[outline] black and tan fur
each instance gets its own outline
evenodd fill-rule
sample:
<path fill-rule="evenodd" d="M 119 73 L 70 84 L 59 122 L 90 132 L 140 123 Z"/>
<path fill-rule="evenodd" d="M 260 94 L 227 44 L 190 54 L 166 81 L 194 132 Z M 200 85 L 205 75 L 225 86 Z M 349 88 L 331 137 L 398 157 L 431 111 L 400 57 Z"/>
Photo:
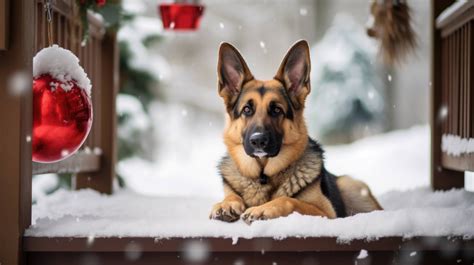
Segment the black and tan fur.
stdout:
<path fill-rule="evenodd" d="M 238 51 L 231 44 L 224 43 L 220 46 L 218 67 L 219 85 L 219 94 L 224 100 L 228 116 L 224 134 L 224 141 L 228 152 L 219 165 L 219 170 L 223 180 L 225 196 L 224 200 L 213 207 L 210 218 L 231 222 L 241 218 L 249 224 L 254 221 L 276 218 L 298 212 L 302 214 L 335 218 L 381 209 L 366 184 L 346 176 L 336 177 L 324 168 L 323 151 L 320 145 L 309 137 L 303 115 L 305 100 L 310 91 L 310 63 L 309 48 L 306 41 L 298 41 L 288 52 L 275 76 L 272 80 L 262 81 L 255 79 Z M 264 140 L 256 142 L 254 136 Z"/>

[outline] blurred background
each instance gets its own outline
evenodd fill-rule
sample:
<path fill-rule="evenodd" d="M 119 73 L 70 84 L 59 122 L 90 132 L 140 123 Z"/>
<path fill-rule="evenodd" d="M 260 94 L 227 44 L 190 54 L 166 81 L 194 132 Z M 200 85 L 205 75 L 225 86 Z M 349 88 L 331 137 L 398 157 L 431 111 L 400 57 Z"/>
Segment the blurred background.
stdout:
<path fill-rule="evenodd" d="M 430 1 L 420 0 L 407 1 L 412 9 L 413 25 L 418 37 L 417 50 L 399 64 L 391 67 L 383 64 L 378 57 L 378 44 L 366 35 L 366 25 L 369 18 L 370 0 L 243 0 L 204 0 L 200 2 L 205 8 L 199 29 L 195 31 L 182 31 L 164 30 L 157 8 L 160 0 L 123 0 L 119 34 L 120 50 L 121 89 L 117 100 L 119 160 L 117 166 L 119 184 L 142 194 L 191 196 L 205 192 L 208 196 L 221 196 L 222 189 L 216 166 L 219 159 L 225 152 L 221 134 L 224 126 L 224 105 L 217 93 L 216 63 L 219 44 L 224 41 L 231 43 L 240 50 L 256 78 L 271 80 L 289 47 L 299 39 L 305 39 L 310 43 L 312 64 L 312 91 L 308 98 L 306 118 L 312 136 L 328 147 L 329 165 L 340 168 L 358 163 L 349 156 L 338 158 L 349 150 L 360 159 L 371 159 L 359 151 L 388 145 L 384 140 L 372 141 L 370 146 L 336 152 L 340 145 L 346 145 L 363 138 L 391 131 L 411 128 L 406 134 L 391 134 L 401 139 L 411 138 L 409 151 L 420 152 L 420 160 L 416 163 L 426 180 L 420 180 L 420 185 L 428 184 L 429 142 L 428 116 L 429 112 L 430 32 Z M 35 180 L 51 190 L 63 185 L 59 179 L 49 174 Z M 404 161 L 409 164 L 390 165 L 384 170 L 401 170 L 415 162 Z M 407 149 L 399 150 L 396 144 L 383 152 L 398 152 L 402 158 Z M 378 173 L 374 168 L 366 167 L 366 171 Z M 376 192 L 387 191 L 380 185 Z M 33 196 L 41 197 L 42 189 Z M 398 179 L 386 180 L 397 183 Z"/>

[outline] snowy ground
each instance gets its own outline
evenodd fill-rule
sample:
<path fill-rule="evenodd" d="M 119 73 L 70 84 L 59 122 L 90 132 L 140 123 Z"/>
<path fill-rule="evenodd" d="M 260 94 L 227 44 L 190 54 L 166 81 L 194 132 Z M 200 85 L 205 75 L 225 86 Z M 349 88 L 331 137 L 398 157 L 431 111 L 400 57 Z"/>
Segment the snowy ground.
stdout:
<path fill-rule="evenodd" d="M 130 160 L 120 165 L 122 174 L 130 173 L 135 176 L 134 182 L 127 175 L 126 180 L 130 185 L 129 189 L 121 190 L 110 196 L 101 195 L 91 190 L 73 191 L 60 190 L 48 196 L 40 197 L 33 207 L 33 224 L 26 234 L 30 236 L 135 236 L 164 237 L 195 237 L 206 236 L 231 238 L 235 239 L 266 236 L 281 238 L 292 236 L 335 236 L 342 240 L 388 236 L 413 236 L 420 235 L 441 236 L 446 235 L 474 236 L 474 194 L 461 190 L 453 190 L 446 192 L 431 192 L 428 187 L 429 183 L 429 129 L 425 126 L 364 139 L 349 145 L 327 148 L 327 167 L 335 173 L 347 173 L 364 180 L 371 186 L 385 210 L 336 220 L 292 214 L 288 217 L 269 221 L 260 221 L 248 226 L 242 221 L 230 224 L 208 219 L 209 209 L 222 195 L 220 181 L 214 170 L 214 155 L 222 149 L 203 139 L 200 144 L 211 146 L 205 152 L 209 155 L 196 162 L 191 162 L 173 172 L 162 172 L 174 165 L 173 159 L 167 159 L 169 164 L 162 168 L 139 160 Z M 200 169 L 206 169 L 198 174 Z"/>
<path fill-rule="evenodd" d="M 474 216 L 474 195 L 460 190 L 434 193 L 425 188 L 401 192 L 391 192 L 379 197 L 386 210 L 336 220 L 293 214 L 288 217 L 269 221 L 258 221 L 249 226 L 242 221 L 230 224 L 208 219 L 210 206 L 217 201 L 212 199 L 184 197 L 153 197 L 136 194 L 130 191 L 121 191 L 112 196 L 104 196 L 90 190 L 85 190 L 76 192 L 60 191 L 40 202 L 33 210 L 34 225 L 26 232 L 29 236 L 93 236 L 97 237 L 120 236 L 167 237 L 199 237 L 203 236 L 232 238 L 271 237 L 282 238 L 290 236 L 335 236 L 342 240 L 361 238 L 375 238 L 385 236 L 407 236 L 428 235 L 432 236 L 455 235 L 474 235 L 474 227 L 472 223 Z"/>

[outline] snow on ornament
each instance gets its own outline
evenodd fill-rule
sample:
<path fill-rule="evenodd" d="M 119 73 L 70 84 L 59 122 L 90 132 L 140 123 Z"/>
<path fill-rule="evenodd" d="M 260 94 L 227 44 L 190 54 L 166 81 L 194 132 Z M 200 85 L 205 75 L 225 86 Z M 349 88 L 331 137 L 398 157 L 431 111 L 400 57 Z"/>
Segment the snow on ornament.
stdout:
<path fill-rule="evenodd" d="M 54 162 L 67 158 L 76 152 L 85 140 L 91 128 L 93 114 L 90 94 L 91 90 L 91 83 L 84 70 L 79 64 L 79 60 L 72 52 L 57 45 L 53 45 L 38 52 L 33 59 L 33 122 L 32 161 L 45 163 Z"/>

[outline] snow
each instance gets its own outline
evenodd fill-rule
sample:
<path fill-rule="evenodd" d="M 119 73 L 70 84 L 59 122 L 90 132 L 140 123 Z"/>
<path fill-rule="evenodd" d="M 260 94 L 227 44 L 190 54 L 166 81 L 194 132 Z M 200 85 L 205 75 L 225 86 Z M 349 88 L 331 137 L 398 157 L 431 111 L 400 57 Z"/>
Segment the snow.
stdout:
<path fill-rule="evenodd" d="M 307 8 L 302 7 L 302 8 L 299 9 L 299 13 L 301 16 L 305 16 L 309 13 L 308 12 Z"/>
<path fill-rule="evenodd" d="M 472 171 L 465 171 L 464 174 L 464 189 L 471 192 L 474 192 L 474 172 Z"/>
<path fill-rule="evenodd" d="M 58 186 L 59 182 L 58 176 L 55 174 L 41 174 L 43 175 L 38 175 L 33 178 L 32 181 L 32 200 L 35 201 L 40 200 L 38 199 L 43 198 L 48 195 L 47 194 L 53 190 Z"/>
<path fill-rule="evenodd" d="M 474 153 L 474 138 L 461 138 L 460 136 L 449 134 L 443 134 L 442 137 L 441 147 L 442 151 L 448 154 L 448 155 L 459 156 L 463 154 L 467 154 Z"/>
<path fill-rule="evenodd" d="M 333 173 L 339 175 L 350 175 L 367 183 L 376 196 L 395 189 L 402 190 L 429 186 L 430 172 L 430 159 L 429 155 L 430 151 L 430 131 L 428 126 L 416 126 L 409 129 L 390 132 L 385 134 L 364 138 L 349 145 L 337 146 L 329 146 L 325 148 L 326 152 L 325 159 L 326 167 Z"/>
<path fill-rule="evenodd" d="M 157 140 L 156 158 L 152 162 L 135 157 L 120 161 L 117 166 L 117 173 L 123 177 L 127 187 L 141 194 L 164 196 L 202 196 L 203 189 L 210 197 L 219 197 L 223 196 L 221 179 L 216 170 L 217 163 L 226 150 L 222 140 L 222 119 L 220 115 L 213 117 L 194 110 L 188 104 L 155 102 L 150 105 L 149 110 L 155 134 L 152 138 Z"/>
<path fill-rule="evenodd" d="M 378 127 L 382 127 L 382 120 L 384 116 L 384 88 L 378 75 L 376 66 L 369 63 L 376 58 L 377 48 L 376 43 L 366 35 L 365 29 L 354 20 L 350 15 L 338 14 L 331 26 L 325 33 L 323 37 L 311 50 L 312 61 L 311 78 L 312 91 L 308 98 L 307 116 L 311 121 L 308 125 L 311 132 L 315 132 L 320 139 L 344 130 L 348 134 L 356 134 L 358 126 L 369 124 L 372 130 L 381 131 Z"/>
<path fill-rule="evenodd" d="M 364 249 L 362 249 L 357 257 L 357 259 L 364 259 L 368 257 L 368 251 Z"/>
<path fill-rule="evenodd" d="M 43 74 L 48 74 L 60 81 L 65 83 L 65 85 L 61 86 L 65 91 L 69 91 L 72 87 L 71 82 L 75 81 L 78 86 L 86 91 L 87 95 L 91 95 L 91 83 L 86 73 L 79 63 L 80 63 L 79 59 L 69 50 L 62 48 L 57 45 L 53 45 L 50 47 L 44 48 L 37 53 L 33 59 L 33 76 L 37 77 Z"/>
<path fill-rule="evenodd" d="M 144 182 L 118 191 L 113 195 L 103 195 L 91 190 L 68 191 L 59 190 L 52 194 L 38 199 L 32 210 L 32 225 L 26 232 L 26 236 L 43 236 L 90 237 L 92 241 L 95 237 L 130 236 L 163 238 L 174 237 L 222 237 L 231 239 L 236 244 L 239 238 L 268 237 L 278 238 L 324 236 L 336 237 L 343 242 L 355 239 L 372 239 L 388 236 L 462 236 L 469 237 L 474 236 L 472 221 L 474 217 L 474 194 L 463 190 L 433 192 L 427 187 L 429 183 L 429 131 L 426 125 L 407 130 L 398 131 L 361 140 L 349 145 L 327 148 L 327 160 L 328 168 L 338 174 L 344 172 L 366 181 L 373 190 L 385 210 L 332 220 L 320 217 L 306 216 L 294 213 L 287 217 L 266 221 L 258 221 L 249 226 L 242 221 L 227 223 L 208 219 L 209 212 L 213 204 L 222 199 L 222 187 L 208 156 L 213 156 L 220 148 L 204 137 L 200 143 L 209 147 L 200 154 L 196 152 L 183 158 L 188 164 L 169 172 L 156 171 L 156 167 L 137 159 L 127 165 L 122 163 L 122 171 L 129 171 Z M 176 161 L 160 169 L 179 165 Z M 192 250 L 199 253 L 202 247 L 193 246 Z"/>
<path fill-rule="evenodd" d="M 291 236 L 296 237 L 326 236 L 337 237 L 341 242 L 353 239 L 373 239 L 386 236 L 474 236 L 474 227 L 471 222 L 474 217 L 474 194 L 461 190 L 453 190 L 445 192 L 432 192 L 426 188 L 400 192 L 392 192 L 379 197 L 381 204 L 387 210 L 357 215 L 346 218 L 332 220 L 320 217 L 305 216 L 295 213 L 287 217 L 268 221 L 258 221 L 249 226 L 242 221 L 227 223 L 208 219 L 209 210 L 216 199 L 192 197 L 155 197 L 140 195 L 127 190 L 121 190 L 111 196 L 103 195 L 91 190 L 70 191 L 62 190 L 40 200 L 33 207 L 33 224 L 26 232 L 26 236 L 76 236 L 87 237 L 91 234 L 95 237 L 128 236 L 166 238 L 171 237 L 211 237 L 240 238 L 267 237 L 283 238 Z"/>
<path fill-rule="evenodd" d="M 203 262 L 208 258 L 209 254 L 209 246 L 204 242 L 196 240 L 192 240 L 194 241 L 188 241 L 185 243 L 184 250 L 184 259 L 188 262 L 195 263 L 199 263 Z"/>
<path fill-rule="evenodd" d="M 442 12 L 436 19 L 436 24 L 439 25 L 443 23 L 447 18 L 451 16 L 459 10 L 470 1 L 466 0 L 456 0 L 456 1 Z"/>
<path fill-rule="evenodd" d="M 123 126 L 119 126 L 118 132 L 121 137 L 133 137 L 134 130 L 146 130 L 151 128 L 151 126 L 149 118 L 145 112 L 141 103 L 137 98 L 126 94 L 118 94 L 117 97 L 117 115 L 129 115 L 132 117 L 126 120 L 126 124 Z"/>
<path fill-rule="evenodd" d="M 133 67 L 147 72 L 151 72 L 154 77 L 165 77 L 169 75 L 169 66 L 163 57 L 156 53 L 150 52 L 148 48 L 145 46 L 144 41 L 147 37 L 157 36 L 163 33 L 162 23 L 157 17 L 136 16 L 132 21 L 125 24 L 121 27 L 118 33 L 118 40 L 127 44 L 131 53 L 131 57 L 130 62 Z"/>

